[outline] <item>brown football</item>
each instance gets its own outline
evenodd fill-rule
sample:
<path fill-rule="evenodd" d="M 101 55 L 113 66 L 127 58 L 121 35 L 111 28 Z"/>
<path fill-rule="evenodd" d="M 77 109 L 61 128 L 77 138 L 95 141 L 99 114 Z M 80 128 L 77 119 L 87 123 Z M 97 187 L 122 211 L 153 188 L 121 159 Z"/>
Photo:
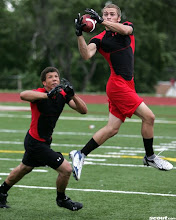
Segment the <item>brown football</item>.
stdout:
<path fill-rule="evenodd" d="M 82 22 L 82 24 L 86 24 L 86 25 L 82 27 L 84 28 L 82 28 L 84 32 L 93 32 L 94 31 L 96 27 L 96 22 L 97 24 L 96 20 L 92 19 L 90 15 L 88 14 L 86 14 L 81 17 L 83 17 Z"/>

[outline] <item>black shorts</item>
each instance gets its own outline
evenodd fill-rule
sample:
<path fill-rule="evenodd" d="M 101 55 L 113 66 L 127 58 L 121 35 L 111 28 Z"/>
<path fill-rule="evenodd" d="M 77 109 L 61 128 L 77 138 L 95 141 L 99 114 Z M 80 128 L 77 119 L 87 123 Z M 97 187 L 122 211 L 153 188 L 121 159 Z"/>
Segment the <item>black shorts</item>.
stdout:
<path fill-rule="evenodd" d="M 54 169 L 56 169 L 63 163 L 64 159 L 63 155 L 59 152 L 56 152 L 51 149 L 50 146 L 51 143 L 42 142 L 35 139 L 28 133 L 27 132 L 24 142 L 25 152 L 22 160 L 23 164 L 24 164 L 31 167 L 35 167 L 46 166 L 46 165 Z"/>

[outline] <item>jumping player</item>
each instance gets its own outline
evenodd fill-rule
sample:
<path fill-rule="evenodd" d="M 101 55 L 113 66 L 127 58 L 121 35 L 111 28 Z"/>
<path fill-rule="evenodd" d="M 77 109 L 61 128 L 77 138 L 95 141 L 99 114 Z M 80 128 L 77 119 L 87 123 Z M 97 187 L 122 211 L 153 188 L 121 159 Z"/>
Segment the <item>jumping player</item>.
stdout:
<path fill-rule="evenodd" d="M 109 102 L 109 119 L 107 125 L 96 132 L 86 145 L 79 151 L 74 150 L 70 152 L 70 157 L 72 161 L 74 176 L 76 180 L 80 179 L 83 162 L 85 157 L 92 151 L 104 143 L 105 141 L 118 133 L 120 127 L 127 117 L 131 118 L 133 114 L 139 117 L 142 121 L 141 133 L 146 153 L 143 160 L 144 165 L 151 166 L 160 170 L 171 170 L 174 166 L 165 160 L 162 159 L 154 154 L 153 146 L 154 128 L 154 124 L 155 116 L 151 110 L 147 107 L 142 98 L 138 96 L 135 90 L 133 71 L 134 71 L 134 62 L 135 40 L 133 32 L 134 27 L 132 23 L 128 21 L 121 23 L 121 10 L 117 5 L 111 4 L 107 4 L 102 10 L 103 17 L 99 16 L 97 12 L 92 9 L 86 9 L 85 11 L 91 15 L 97 22 L 105 27 L 105 30 L 101 33 L 95 36 L 90 40 L 88 46 L 82 34 L 82 30 L 83 24 L 81 24 L 82 20 L 79 13 L 77 19 L 75 19 L 76 32 L 79 51 L 83 59 L 87 60 L 94 56 L 97 50 L 107 61 L 109 65 L 111 73 L 107 83 L 106 90 Z"/>
<path fill-rule="evenodd" d="M 26 135 L 24 142 L 25 151 L 21 164 L 11 171 L 11 172 L 4 182 L 0 187 L 0 208 L 10 208 L 7 204 L 7 198 L 9 189 L 26 175 L 32 171 L 34 167 L 45 166 L 47 165 L 57 171 L 59 174 L 56 180 L 57 194 L 56 202 L 58 206 L 66 208 L 72 211 L 80 210 L 83 206 L 80 202 L 73 202 L 70 198 L 65 195 L 65 192 L 72 170 L 71 166 L 67 160 L 63 156 L 60 152 L 56 152 L 51 149 L 50 145 L 52 141 L 52 134 L 55 127 L 57 121 L 64 108 L 65 104 L 67 104 L 73 109 L 77 111 L 82 114 L 87 114 L 87 109 L 86 105 L 83 100 L 78 97 L 74 92 L 72 85 L 67 80 L 63 79 L 60 85 L 60 75 L 58 69 L 51 67 L 47 67 L 42 71 L 41 76 L 41 80 L 44 87 L 33 90 L 28 90 L 21 92 L 20 96 L 22 100 L 29 101 L 31 106 L 31 110 L 32 118 L 30 128 Z"/>

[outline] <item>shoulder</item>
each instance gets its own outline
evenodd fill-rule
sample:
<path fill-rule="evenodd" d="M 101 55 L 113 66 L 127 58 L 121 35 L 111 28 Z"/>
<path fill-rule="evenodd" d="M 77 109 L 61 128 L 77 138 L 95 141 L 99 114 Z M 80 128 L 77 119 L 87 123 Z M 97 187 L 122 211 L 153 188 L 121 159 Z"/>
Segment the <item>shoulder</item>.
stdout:
<path fill-rule="evenodd" d="M 132 22 L 128 21 L 126 21 L 121 24 L 126 25 L 128 25 L 133 27 L 134 26 Z"/>
<path fill-rule="evenodd" d="M 97 35 L 93 37 L 92 37 L 90 41 L 93 39 L 102 39 L 103 37 L 106 33 L 105 29 L 104 31 Z"/>
<path fill-rule="evenodd" d="M 44 87 L 42 88 L 33 89 L 33 91 L 42 92 L 44 92 L 42 93 L 46 92 L 46 89 Z"/>
<path fill-rule="evenodd" d="M 104 31 L 97 35 L 91 38 L 91 41 L 90 39 L 89 44 L 92 43 L 96 44 L 97 49 L 101 48 L 100 47 L 100 45 L 101 41 L 106 33 L 105 29 Z"/>

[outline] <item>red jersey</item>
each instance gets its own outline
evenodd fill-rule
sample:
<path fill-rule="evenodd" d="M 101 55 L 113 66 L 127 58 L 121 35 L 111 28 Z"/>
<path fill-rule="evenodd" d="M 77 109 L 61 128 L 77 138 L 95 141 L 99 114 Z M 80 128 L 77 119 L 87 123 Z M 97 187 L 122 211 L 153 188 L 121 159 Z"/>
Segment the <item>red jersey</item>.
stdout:
<path fill-rule="evenodd" d="M 134 68 L 134 59 L 135 43 L 135 39 L 133 33 L 130 35 L 122 35 L 116 32 L 113 32 L 109 30 L 107 32 L 106 30 L 95 36 L 90 40 L 89 44 L 90 43 L 95 43 L 97 47 L 97 49 L 104 57 L 108 62 L 110 67 L 111 73 L 112 75 L 117 74 L 115 75 L 120 75 L 126 80 L 131 80 L 133 76 Z M 127 25 L 128 25 L 133 27 L 133 23 L 127 21 L 122 24 Z"/>
<path fill-rule="evenodd" d="M 66 98 L 66 94 L 62 89 L 62 91 L 51 99 L 44 99 L 35 101 L 30 103 L 31 109 L 32 118 L 30 127 L 29 132 L 30 135 L 34 138 L 40 141 L 44 142 L 50 140 L 57 121 L 65 105 L 65 103 L 69 103 L 70 99 Z M 48 92 L 43 88 L 39 88 L 34 91 L 36 91 L 46 93 Z"/>

